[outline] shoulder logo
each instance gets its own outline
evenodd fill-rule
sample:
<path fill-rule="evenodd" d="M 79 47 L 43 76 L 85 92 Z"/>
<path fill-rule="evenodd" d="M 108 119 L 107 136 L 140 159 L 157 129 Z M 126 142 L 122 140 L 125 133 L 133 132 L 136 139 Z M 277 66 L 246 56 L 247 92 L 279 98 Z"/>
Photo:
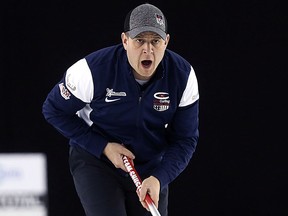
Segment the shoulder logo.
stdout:
<path fill-rule="evenodd" d="M 153 108 L 157 111 L 165 111 L 169 109 L 170 102 L 169 98 L 169 94 L 165 92 L 156 92 L 154 95 Z"/>
<path fill-rule="evenodd" d="M 106 95 L 105 102 L 109 103 L 110 102 L 114 102 L 122 99 L 120 97 L 126 96 L 126 92 L 114 92 L 114 90 L 112 89 L 106 88 L 106 93 L 107 91 Z M 118 97 L 116 98 L 110 99 L 112 98 L 110 97 Z"/>
<path fill-rule="evenodd" d="M 76 89 L 76 85 L 72 82 L 71 78 L 71 74 L 68 74 L 67 78 L 67 82 L 66 83 L 69 88 L 73 91 L 77 90 Z"/>

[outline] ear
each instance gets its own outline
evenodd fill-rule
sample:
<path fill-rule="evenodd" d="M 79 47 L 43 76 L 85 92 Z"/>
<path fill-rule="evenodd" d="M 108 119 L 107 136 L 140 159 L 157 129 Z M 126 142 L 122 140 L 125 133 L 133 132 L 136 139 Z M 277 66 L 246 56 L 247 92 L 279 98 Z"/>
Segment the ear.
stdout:
<path fill-rule="evenodd" d="M 168 44 L 170 39 L 170 35 L 168 33 L 166 36 L 165 44 L 167 47 Z"/>
<path fill-rule="evenodd" d="M 126 34 L 123 32 L 122 31 L 121 37 L 122 43 L 125 50 L 127 49 L 128 38 Z"/>

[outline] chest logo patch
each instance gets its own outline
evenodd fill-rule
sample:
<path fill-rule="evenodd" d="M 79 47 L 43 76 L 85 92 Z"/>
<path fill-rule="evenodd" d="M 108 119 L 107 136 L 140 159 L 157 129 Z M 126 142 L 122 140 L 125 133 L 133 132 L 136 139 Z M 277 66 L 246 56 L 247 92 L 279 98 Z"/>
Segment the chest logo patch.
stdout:
<path fill-rule="evenodd" d="M 170 102 L 169 98 L 169 94 L 165 92 L 157 92 L 154 94 L 153 107 L 156 111 L 165 111 L 169 109 Z"/>
<path fill-rule="evenodd" d="M 114 90 L 112 89 L 106 88 L 106 93 L 107 91 L 106 95 L 105 102 L 109 103 L 112 102 L 117 101 L 121 99 L 120 97 L 126 96 L 126 92 L 114 92 Z M 110 97 L 117 97 L 112 99 L 113 98 Z"/>

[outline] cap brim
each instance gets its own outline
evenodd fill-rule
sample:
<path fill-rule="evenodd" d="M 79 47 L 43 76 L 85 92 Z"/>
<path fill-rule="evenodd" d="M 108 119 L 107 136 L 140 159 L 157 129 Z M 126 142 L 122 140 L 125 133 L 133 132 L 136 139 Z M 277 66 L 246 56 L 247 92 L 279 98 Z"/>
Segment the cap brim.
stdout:
<path fill-rule="evenodd" d="M 157 34 L 164 40 L 166 39 L 166 33 L 163 31 L 161 29 L 149 26 L 143 26 L 145 27 L 140 27 L 132 29 L 133 30 L 128 31 L 129 35 L 132 39 L 138 35 L 139 34 L 145 32 L 153 32 Z"/>

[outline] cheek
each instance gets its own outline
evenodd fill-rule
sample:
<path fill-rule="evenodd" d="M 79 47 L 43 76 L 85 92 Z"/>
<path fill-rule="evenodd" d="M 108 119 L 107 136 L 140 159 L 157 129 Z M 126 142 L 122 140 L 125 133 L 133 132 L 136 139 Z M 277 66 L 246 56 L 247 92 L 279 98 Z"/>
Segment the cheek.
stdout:
<path fill-rule="evenodd" d="M 132 52 L 127 50 L 127 54 L 128 60 L 131 66 L 135 66 L 137 64 L 136 55 Z"/>
<path fill-rule="evenodd" d="M 155 62 L 157 65 L 162 61 L 165 51 L 164 49 L 163 51 L 155 53 Z"/>
<path fill-rule="evenodd" d="M 139 52 L 136 51 L 138 50 L 131 49 L 129 50 L 127 50 L 127 54 L 129 57 L 129 58 L 134 60 L 138 59 L 140 55 L 139 56 Z"/>

